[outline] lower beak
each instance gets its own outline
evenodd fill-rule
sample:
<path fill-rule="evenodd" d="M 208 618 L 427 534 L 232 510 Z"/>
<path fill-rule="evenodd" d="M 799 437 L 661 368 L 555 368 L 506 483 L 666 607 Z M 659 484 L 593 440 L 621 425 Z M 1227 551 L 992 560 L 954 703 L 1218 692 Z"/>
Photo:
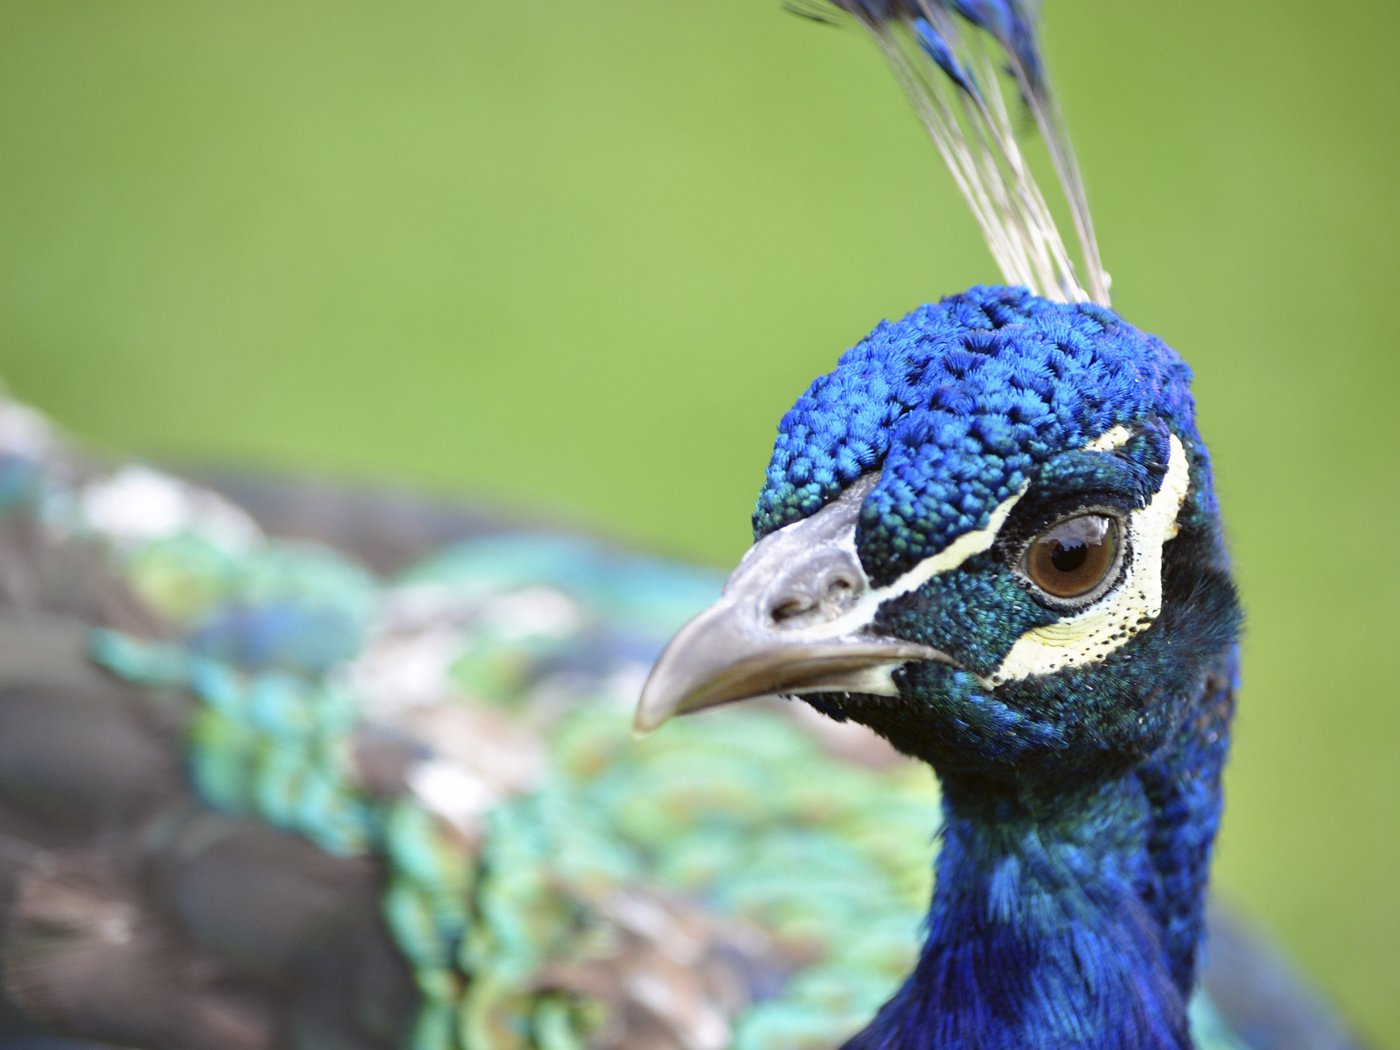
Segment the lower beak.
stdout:
<path fill-rule="evenodd" d="M 942 658 L 938 651 L 903 641 L 861 636 L 813 637 L 800 630 L 756 630 L 740 604 L 726 597 L 687 623 L 666 647 L 647 679 L 633 722 L 639 733 L 654 730 L 671 716 L 776 693 L 854 692 L 898 696 L 892 677 L 893 670 L 909 660 Z"/>

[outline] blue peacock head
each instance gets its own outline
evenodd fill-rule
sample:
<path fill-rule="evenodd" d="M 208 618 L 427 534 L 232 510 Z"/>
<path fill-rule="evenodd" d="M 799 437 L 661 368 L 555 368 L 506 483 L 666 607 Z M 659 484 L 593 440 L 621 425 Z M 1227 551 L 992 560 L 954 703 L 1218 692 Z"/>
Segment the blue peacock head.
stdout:
<path fill-rule="evenodd" d="M 720 601 L 681 632 L 656 667 L 637 718 L 647 729 L 671 714 L 772 692 L 794 694 L 833 718 L 862 722 L 946 774 L 1056 777 L 1123 768 L 1157 750 L 1184 723 L 1207 675 L 1219 673 L 1236 636 L 1239 616 L 1222 541 L 1207 454 L 1194 425 L 1189 369 L 1171 349 L 1098 304 L 1053 302 L 1019 288 L 979 287 L 881 325 L 812 385 L 783 419 L 754 515 L 755 544 L 733 574 Z"/>
<path fill-rule="evenodd" d="M 860 721 L 947 775 L 1079 778 L 1086 768 L 1110 773 L 1157 751 L 1190 719 L 1208 678 L 1228 677 L 1240 617 L 1222 542 L 1207 453 L 1195 428 L 1189 369 L 1164 343 L 1125 322 L 1108 308 L 1108 287 L 1076 163 L 1046 77 L 1030 7 L 1018 0 L 833 0 L 834 6 L 867 29 L 906 87 L 1010 287 L 978 287 L 879 326 L 812 385 L 784 418 L 754 516 L 755 541 L 715 606 L 682 630 L 655 668 L 637 715 L 640 728 L 654 726 L 670 714 L 769 692 L 793 694 L 834 718 Z M 1041 132 L 1073 226 L 1078 262 L 1052 216 L 1008 116 L 1019 103 Z"/>

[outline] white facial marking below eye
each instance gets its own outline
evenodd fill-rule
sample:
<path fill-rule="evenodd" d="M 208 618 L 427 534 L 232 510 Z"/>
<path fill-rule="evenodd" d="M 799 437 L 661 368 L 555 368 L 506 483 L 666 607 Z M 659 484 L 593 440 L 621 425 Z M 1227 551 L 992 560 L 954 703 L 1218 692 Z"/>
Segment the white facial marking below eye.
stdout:
<path fill-rule="evenodd" d="M 1161 612 L 1163 545 L 1177 534 L 1177 518 L 1189 487 L 1189 465 L 1181 441 L 1173 434 L 1170 438 L 1170 455 L 1167 472 L 1159 489 L 1146 508 L 1133 511 L 1126 522 L 1131 559 L 1123 578 L 1106 596 L 1080 612 L 1046 625 L 1032 628 L 1018 638 L 996 671 L 981 683 L 989 690 L 1006 682 L 1052 673 L 1065 668 L 1099 662 L 1153 622 Z M 1116 427 L 1086 447 L 1099 451 L 1121 446 L 1122 442 L 1099 449 L 1122 428 Z"/>

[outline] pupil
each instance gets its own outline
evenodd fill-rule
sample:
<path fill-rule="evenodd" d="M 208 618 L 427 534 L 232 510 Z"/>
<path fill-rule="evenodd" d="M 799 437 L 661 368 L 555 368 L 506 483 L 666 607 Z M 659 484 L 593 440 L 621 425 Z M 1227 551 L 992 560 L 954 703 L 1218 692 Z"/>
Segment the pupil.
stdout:
<path fill-rule="evenodd" d="M 1052 564 L 1056 570 L 1062 573 L 1073 573 L 1084 565 L 1088 555 L 1088 546 L 1082 541 L 1067 543 L 1063 541 L 1056 541 L 1050 559 Z"/>

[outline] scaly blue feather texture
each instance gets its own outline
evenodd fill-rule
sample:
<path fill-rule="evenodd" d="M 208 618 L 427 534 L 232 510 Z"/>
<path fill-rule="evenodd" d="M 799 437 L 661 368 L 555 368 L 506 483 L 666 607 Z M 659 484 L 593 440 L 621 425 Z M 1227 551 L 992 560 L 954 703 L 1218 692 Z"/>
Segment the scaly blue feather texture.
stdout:
<path fill-rule="evenodd" d="M 943 548 L 958 534 L 984 527 L 993 508 L 1025 483 L 1043 450 L 1082 445 L 1115 426 L 1141 418 L 1149 407 L 1159 406 L 1164 422 L 1181 432 L 1193 457 L 1204 457 L 1204 448 L 1193 430 L 1189 367 L 1159 340 L 1138 331 L 1106 309 L 1087 303 L 1051 303 L 1022 289 L 984 287 L 918 309 L 897 323 L 884 323 L 842 357 L 836 370 L 817 380 L 784 417 L 754 518 L 757 537 L 814 511 L 863 473 L 881 464 L 881 480 L 864 505 L 858 541 L 887 577 Z M 1200 514 L 1213 512 L 1208 475 L 1196 490 Z"/>

